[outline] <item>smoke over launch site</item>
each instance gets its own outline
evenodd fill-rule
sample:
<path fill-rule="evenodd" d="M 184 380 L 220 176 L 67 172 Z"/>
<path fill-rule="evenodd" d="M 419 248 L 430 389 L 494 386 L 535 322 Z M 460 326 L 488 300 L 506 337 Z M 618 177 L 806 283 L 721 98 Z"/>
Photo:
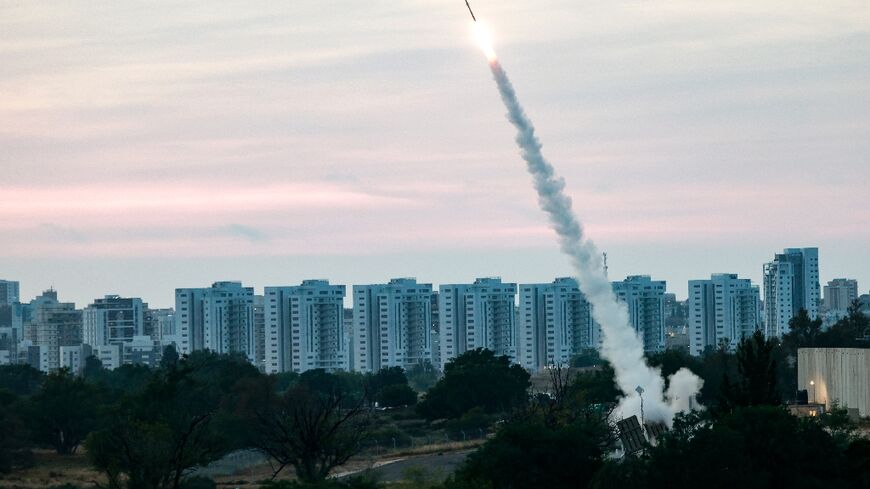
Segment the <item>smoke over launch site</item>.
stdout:
<path fill-rule="evenodd" d="M 638 416 L 651 421 L 661 421 L 671 424 L 674 414 L 692 409 L 692 400 L 699 391 L 704 381 L 684 367 L 672 375 L 667 390 L 659 369 L 650 367 L 646 361 L 641 340 L 631 326 L 625 306 L 617 302 L 610 283 L 605 275 L 600 253 L 592 242 L 584 236 L 583 226 L 573 211 L 570 197 L 565 194 L 565 183 L 541 152 L 542 145 L 535 134 L 534 128 L 519 102 L 515 91 L 495 52 L 485 27 L 476 21 L 476 36 L 486 56 L 502 100 L 508 111 L 507 118 L 517 130 L 516 142 L 532 176 L 540 208 L 545 211 L 558 237 L 561 251 L 570 257 L 582 291 L 591 305 L 593 317 L 602 329 L 602 356 L 611 363 L 615 371 L 617 384 L 623 396 L 614 414 L 618 417 Z"/>

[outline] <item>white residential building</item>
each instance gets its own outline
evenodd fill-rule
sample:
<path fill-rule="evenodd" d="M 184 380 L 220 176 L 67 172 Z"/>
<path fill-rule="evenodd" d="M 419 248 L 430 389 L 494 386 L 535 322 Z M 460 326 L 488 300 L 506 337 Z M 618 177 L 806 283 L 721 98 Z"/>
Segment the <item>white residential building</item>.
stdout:
<path fill-rule="evenodd" d="M 786 248 L 782 254 L 776 254 L 773 261 L 767 263 L 763 266 L 765 322 L 766 335 L 780 337 L 789 331 L 788 322 L 797 315 L 800 309 L 805 309 L 813 320 L 820 316 L 820 293 L 818 248 Z"/>
<path fill-rule="evenodd" d="M 194 351 L 206 349 L 219 353 L 243 353 L 253 364 L 255 351 L 253 326 L 254 320 L 254 292 L 252 287 L 243 287 L 240 282 L 226 281 L 214 283 L 210 288 L 176 288 L 176 328 L 178 339 L 179 353 L 188 354 Z"/>
<path fill-rule="evenodd" d="M 327 280 L 305 280 L 300 286 L 265 287 L 265 372 L 272 373 L 291 371 L 300 373 L 313 369 L 323 369 L 330 372 L 349 370 L 349 359 L 344 320 L 345 285 L 330 285 Z"/>
<path fill-rule="evenodd" d="M 438 310 L 439 321 L 440 367 L 442 372 L 446 363 L 466 352 L 478 348 L 487 348 L 499 356 L 504 355 L 510 357 L 512 362 L 518 362 L 517 347 L 519 340 L 519 330 L 515 313 L 517 287 L 516 283 L 503 283 L 500 278 L 479 278 L 472 284 L 445 284 L 440 286 Z"/>
<path fill-rule="evenodd" d="M 642 341 L 646 352 L 654 352 L 663 351 L 665 344 L 665 303 L 666 281 L 652 281 L 650 276 L 644 275 L 630 276 L 620 282 L 613 282 L 613 289 L 617 299 L 625 303 L 628 310 L 630 323 Z"/>
<path fill-rule="evenodd" d="M 255 295 L 253 306 L 253 325 L 254 349 L 254 364 L 261 372 L 265 372 L 265 367 L 266 363 L 265 359 L 266 353 L 266 314 L 265 297 L 262 295 Z"/>
<path fill-rule="evenodd" d="M 145 306 L 143 333 L 151 337 L 156 340 L 161 340 L 166 335 L 171 336 L 174 330 L 175 312 L 173 308 L 163 308 L 153 309 Z"/>
<path fill-rule="evenodd" d="M 709 280 L 693 280 L 688 282 L 689 323 L 689 350 L 692 355 L 700 355 L 708 347 L 716 348 L 723 342 L 727 343 L 729 349 L 733 351 L 742 338 L 751 336 L 761 325 L 761 305 L 759 288 L 748 279 L 741 279 L 735 274 L 713 274 Z"/>
<path fill-rule="evenodd" d="M 79 344 L 81 345 L 69 346 L 60 346 L 60 367 L 69 369 L 71 373 L 78 375 L 82 374 L 85 364 L 87 358 L 92 355 L 92 350 L 90 346 L 85 344 Z"/>
<path fill-rule="evenodd" d="M 537 371 L 552 365 L 567 365 L 572 357 L 586 349 L 597 347 L 600 335 L 591 315 L 591 307 L 579 288 L 577 280 L 571 278 L 556 278 L 552 284 L 520 284 L 519 289 L 520 295 L 518 312 L 519 336 L 517 346 L 517 362 L 530 371 Z"/>
<path fill-rule="evenodd" d="M 123 343 L 115 343 L 106 345 L 92 346 L 92 355 L 101 362 L 103 368 L 110 370 L 118 369 L 123 363 Z"/>
<path fill-rule="evenodd" d="M 353 337 L 355 369 L 361 372 L 376 372 L 383 368 L 397 366 L 405 368 L 431 360 L 431 328 L 432 288 L 431 284 L 418 284 L 414 278 L 391 279 L 388 284 L 365 285 L 353 285 L 354 326 Z"/>
<path fill-rule="evenodd" d="M 343 308 L 343 316 L 344 344 L 348 354 L 348 371 L 356 371 L 353 343 L 353 308 Z"/>
<path fill-rule="evenodd" d="M 117 295 L 108 295 L 101 299 L 97 299 L 82 311 L 83 323 L 83 342 L 93 347 L 105 345 L 128 343 L 136 336 L 144 335 L 146 304 L 139 298 L 124 298 Z"/>
<path fill-rule="evenodd" d="M 7 305 L 5 306 L 10 306 L 16 303 L 20 302 L 20 284 L 16 281 L 0 280 L 0 306 Z"/>

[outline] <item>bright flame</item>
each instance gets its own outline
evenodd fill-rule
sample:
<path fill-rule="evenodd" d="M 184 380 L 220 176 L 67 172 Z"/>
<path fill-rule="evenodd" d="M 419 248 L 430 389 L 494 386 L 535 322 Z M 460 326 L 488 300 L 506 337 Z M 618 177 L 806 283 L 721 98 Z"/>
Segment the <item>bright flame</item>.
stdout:
<path fill-rule="evenodd" d="M 474 22 L 474 35 L 479 45 L 483 51 L 489 62 L 494 62 L 497 58 L 493 45 L 493 39 L 489 28 L 482 21 Z"/>

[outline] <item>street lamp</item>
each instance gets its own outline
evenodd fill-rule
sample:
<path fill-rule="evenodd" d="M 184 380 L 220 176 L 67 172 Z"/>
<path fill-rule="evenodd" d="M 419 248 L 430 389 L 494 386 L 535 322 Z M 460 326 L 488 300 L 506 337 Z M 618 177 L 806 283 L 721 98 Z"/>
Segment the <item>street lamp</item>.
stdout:
<path fill-rule="evenodd" d="M 642 395 L 644 391 L 644 390 L 641 386 L 637 386 L 635 390 L 639 395 L 640 399 L 641 421 L 641 426 L 643 426 L 644 422 L 643 400 Z"/>
<path fill-rule="evenodd" d="M 817 403 L 816 402 L 815 390 L 814 385 L 815 384 L 813 380 L 812 380 L 809 382 L 812 389 L 813 399 L 813 404 Z"/>

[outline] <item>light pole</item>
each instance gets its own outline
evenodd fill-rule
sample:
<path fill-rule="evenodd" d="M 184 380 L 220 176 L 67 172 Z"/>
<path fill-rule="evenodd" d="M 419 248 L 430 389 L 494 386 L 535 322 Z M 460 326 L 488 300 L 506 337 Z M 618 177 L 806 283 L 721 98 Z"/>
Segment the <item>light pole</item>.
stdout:
<path fill-rule="evenodd" d="M 810 385 L 812 389 L 813 400 L 813 404 L 817 403 L 816 402 L 815 390 L 814 386 L 814 382 L 812 379 L 810 382 Z"/>
<path fill-rule="evenodd" d="M 640 399 L 641 421 L 641 425 L 643 428 L 644 424 L 644 420 L 643 401 L 642 395 L 644 391 L 644 390 L 641 386 L 637 386 L 636 391 L 639 395 Z"/>

